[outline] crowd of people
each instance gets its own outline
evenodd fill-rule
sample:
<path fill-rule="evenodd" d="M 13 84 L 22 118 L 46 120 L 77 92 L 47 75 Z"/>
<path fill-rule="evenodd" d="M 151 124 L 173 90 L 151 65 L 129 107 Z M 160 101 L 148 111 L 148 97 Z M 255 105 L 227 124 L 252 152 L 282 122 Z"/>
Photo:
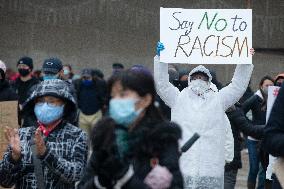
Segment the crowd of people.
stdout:
<path fill-rule="evenodd" d="M 18 101 L 18 128 L 5 128 L 5 136 L 9 144 L 6 151 L 0 161 L 0 186 L 7 187 L 41 189 L 45 188 L 112 189 L 128 188 L 163 189 L 169 188 L 176 189 L 182 188 L 193 189 L 231 189 L 235 188 L 238 171 L 242 167 L 241 152 L 245 140 L 249 155 L 249 170 L 247 182 L 247 189 L 281 189 L 279 179 L 274 173 L 270 178 L 265 175 L 269 162 L 269 154 L 280 158 L 284 156 L 284 126 L 283 87 L 280 88 L 279 94 L 272 109 L 270 119 L 266 120 L 268 93 L 268 86 L 281 86 L 284 79 L 284 74 L 280 74 L 275 77 L 265 76 L 260 80 L 258 89 L 254 94 L 250 88 L 249 83 L 253 68 L 252 64 L 237 64 L 231 83 L 224 85 L 217 80 L 216 73 L 201 65 L 191 70 L 181 70 L 176 66 L 163 63 L 159 60 L 160 53 L 165 47 L 158 42 L 154 59 L 154 73 L 143 65 L 135 65 L 127 69 L 120 63 L 114 63 L 112 67 L 113 71 L 109 79 L 105 79 L 102 70 L 83 67 L 80 74 L 74 74 L 71 65 L 65 64 L 58 58 L 47 58 L 42 64 L 40 70 L 33 70 L 34 66 L 33 59 L 29 57 L 21 57 L 17 63 L 17 73 L 7 68 L 4 62 L 0 60 L 0 101 Z M 180 149 L 196 132 L 201 136 L 188 151 L 182 153 Z"/>

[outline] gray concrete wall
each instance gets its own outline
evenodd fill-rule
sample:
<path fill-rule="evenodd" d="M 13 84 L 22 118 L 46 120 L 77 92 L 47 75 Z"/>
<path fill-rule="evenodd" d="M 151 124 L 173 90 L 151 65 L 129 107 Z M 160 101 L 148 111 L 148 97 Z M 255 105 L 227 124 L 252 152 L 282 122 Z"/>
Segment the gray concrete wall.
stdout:
<path fill-rule="evenodd" d="M 10 67 L 15 68 L 16 63 L 19 58 L 24 55 L 30 56 L 34 59 L 37 69 L 40 67 L 44 59 L 51 56 L 56 56 L 63 60 L 63 62 L 72 64 L 77 71 L 84 67 L 89 67 L 100 68 L 106 75 L 110 74 L 112 62 L 119 62 L 123 63 L 128 67 L 134 64 L 143 64 L 152 69 L 152 58 L 155 53 L 154 49 L 156 41 L 159 39 L 159 7 L 208 8 L 246 8 L 247 4 L 247 0 L 132 0 L 44 0 L 40 1 L 36 0 L 0 0 L 0 58 L 6 62 Z M 253 9 L 253 46 L 256 48 L 283 48 L 284 14 L 283 16 L 284 0 L 251 0 L 251 5 Z M 253 87 L 259 81 L 261 76 L 268 74 L 274 75 L 283 70 L 283 57 L 279 55 L 260 54 L 256 54 L 253 61 L 255 65 L 255 70 L 253 76 Z M 231 79 L 234 66 L 214 66 L 221 81 L 226 82 Z"/>

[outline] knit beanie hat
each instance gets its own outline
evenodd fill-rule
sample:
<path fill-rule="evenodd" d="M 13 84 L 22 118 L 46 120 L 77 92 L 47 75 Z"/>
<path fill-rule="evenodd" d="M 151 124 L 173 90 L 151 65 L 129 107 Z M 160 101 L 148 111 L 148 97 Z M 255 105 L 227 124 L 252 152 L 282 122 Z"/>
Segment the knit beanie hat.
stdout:
<path fill-rule="evenodd" d="M 63 68 L 63 66 L 61 60 L 57 58 L 49 58 L 45 60 L 42 67 L 42 70 L 44 74 L 53 75 L 55 75 L 60 72 Z"/>
<path fill-rule="evenodd" d="M 17 67 L 19 64 L 24 64 L 28 66 L 32 71 L 33 69 L 33 62 L 32 58 L 28 57 L 23 57 L 20 59 L 19 60 L 17 63 Z"/>

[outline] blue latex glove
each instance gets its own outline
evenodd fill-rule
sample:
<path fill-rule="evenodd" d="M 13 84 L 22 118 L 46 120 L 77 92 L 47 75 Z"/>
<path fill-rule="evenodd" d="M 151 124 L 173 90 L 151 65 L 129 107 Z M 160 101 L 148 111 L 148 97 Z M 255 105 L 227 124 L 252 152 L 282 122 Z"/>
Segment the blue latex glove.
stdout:
<path fill-rule="evenodd" d="M 159 57 L 160 56 L 160 52 L 165 49 L 164 45 L 162 44 L 164 43 L 158 42 L 156 48 L 156 53 Z"/>

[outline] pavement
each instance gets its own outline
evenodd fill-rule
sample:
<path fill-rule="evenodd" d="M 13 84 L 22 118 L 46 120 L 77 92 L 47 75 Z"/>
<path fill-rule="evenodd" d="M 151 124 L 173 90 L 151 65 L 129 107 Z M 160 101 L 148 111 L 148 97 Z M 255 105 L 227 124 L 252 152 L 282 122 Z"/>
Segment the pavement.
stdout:
<path fill-rule="evenodd" d="M 242 160 L 243 168 L 238 171 L 237 182 L 235 189 L 244 189 L 248 188 L 246 186 L 248 174 L 249 169 L 249 165 L 248 154 L 247 152 L 243 150 L 241 154 L 242 156 Z"/>

